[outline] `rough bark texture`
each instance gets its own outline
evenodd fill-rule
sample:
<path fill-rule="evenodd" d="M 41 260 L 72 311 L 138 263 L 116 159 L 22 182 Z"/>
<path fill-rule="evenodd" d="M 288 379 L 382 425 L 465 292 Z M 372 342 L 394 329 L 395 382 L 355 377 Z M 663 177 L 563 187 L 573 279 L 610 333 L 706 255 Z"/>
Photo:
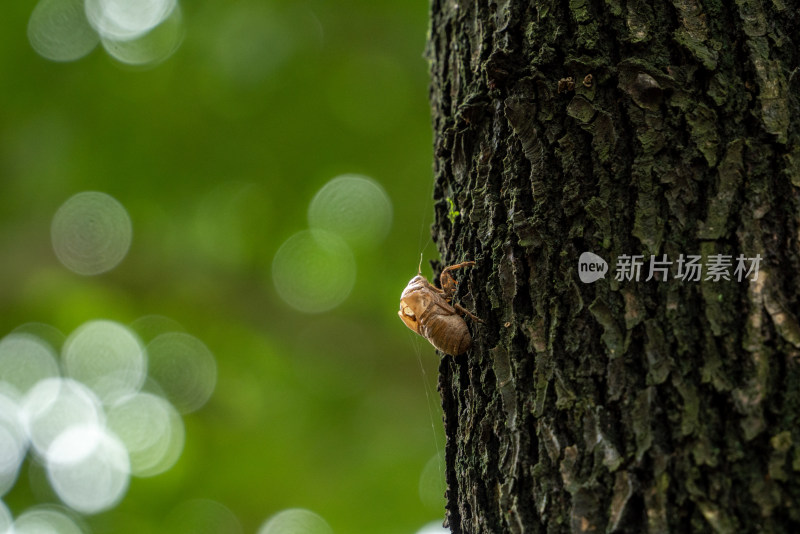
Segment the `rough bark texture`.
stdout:
<path fill-rule="evenodd" d="M 485 325 L 470 324 L 475 344 L 466 355 L 441 359 L 440 383 L 447 439 L 448 522 L 453 532 L 649 532 L 797 532 L 800 527 L 800 135 L 800 6 L 797 0 L 634 0 L 504 1 L 432 0 L 428 52 L 432 76 L 431 99 L 435 137 L 435 240 L 446 264 L 475 259 L 479 264 L 463 273 L 456 300 L 485 320 Z M 668 275 L 645 281 L 651 254 L 659 258 L 675 261 L 680 255 L 700 254 L 706 265 L 715 254 L 763 258 L 755 281 L 717 280 L 679 281 L 674 263 Z M 578 279 L 578 258 L 584 250 L 600 254 L 610 265 L 606 278 L 587 285 Z M 622 254 L 645 256 L 640 281 L 615 280 L 615 263 Z"/>

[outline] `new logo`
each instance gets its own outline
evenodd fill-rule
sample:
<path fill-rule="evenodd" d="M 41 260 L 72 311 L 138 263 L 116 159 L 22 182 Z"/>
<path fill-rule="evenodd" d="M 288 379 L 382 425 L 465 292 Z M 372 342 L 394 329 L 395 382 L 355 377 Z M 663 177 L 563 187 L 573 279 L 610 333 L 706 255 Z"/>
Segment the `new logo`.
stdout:
<path fill-rule="evenodd" d="M 578 273 L 580 278 L 583 283 L 592 283 L 604 277 L 608 271 L 608 264 L 603 258 L 591 252 L 585 252 L 580 255 L 578 266 Z"/>

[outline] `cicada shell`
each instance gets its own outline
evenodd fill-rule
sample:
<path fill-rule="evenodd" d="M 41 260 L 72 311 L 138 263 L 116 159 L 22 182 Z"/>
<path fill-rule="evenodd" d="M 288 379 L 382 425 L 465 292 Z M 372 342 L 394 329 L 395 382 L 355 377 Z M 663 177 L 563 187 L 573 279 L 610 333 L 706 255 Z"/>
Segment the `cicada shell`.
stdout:
<path fill-rule="evenodd" d="M 441 282 L 444 289 L 437 288 L 420 274 L 411 279 L 401 295 L 399 316 L 406 326 L 426 339 L 439 350 L 447 354 L 455 356 L 465 353 L 471 346 L 471 337 L 466 323 L 461 314 L 465 314 L 479 321 L 475 316 L 457 304 L 451 304 L 452 294 L 456 284 L 448 271 L 468 265 L 474 265 L 473 261 L 447 267 L 442 273 Z"/>

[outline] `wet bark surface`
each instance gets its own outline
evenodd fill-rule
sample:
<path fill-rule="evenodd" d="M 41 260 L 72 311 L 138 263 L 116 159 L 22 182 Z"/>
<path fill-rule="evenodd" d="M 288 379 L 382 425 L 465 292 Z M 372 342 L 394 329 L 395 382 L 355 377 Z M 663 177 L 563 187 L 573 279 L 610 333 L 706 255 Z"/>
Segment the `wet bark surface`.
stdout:
<path fill-rule="evenodd" d="M 482 318 L 486 324 L 469 323 L 475 343 L 466 355 L 441 359 L 440 386 L 445 419 L 449 525 L 454 533 L 555 532 L 796 532 L 800 522 L 800 74 L 800 6 L 797 1 L 604 0 L 467 2 L 432 0 L 428 49 L 435 148 L 435 222 L 432 235 L 446 264 L 475 259 L 477 266 L 460 273 L 456 300 Z M 609 263 L 605 278 L 586 284 L 578 277 L 578 258 L 589 250 Z M 680 256 L 696 255 L 703 268 L 699 281 L 675 278 Z M 642 255 L 640 279 L 616 279 L 616 268 L 625 256 Z M 758 276 L 735 276 L 738 256 L 761 259 Z M 730 260 L 729 279 L 710 277 L 709 264 Z M 651 259 L 668 265 L 649 280 Z"/>

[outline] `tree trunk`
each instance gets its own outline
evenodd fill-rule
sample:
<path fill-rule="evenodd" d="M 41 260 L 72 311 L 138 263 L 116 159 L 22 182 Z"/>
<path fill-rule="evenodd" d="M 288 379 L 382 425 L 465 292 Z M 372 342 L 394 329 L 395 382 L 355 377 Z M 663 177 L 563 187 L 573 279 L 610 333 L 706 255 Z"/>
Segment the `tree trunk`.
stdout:
<path fill-rule="evenodd" d="M 800 525 L 800 145 L 800 7 L 797 0 L 737 0 L 726 5 L 708 0 L 432 1 L 428 54 L 432 73 L 431 99 L 435 137 L 435 239 L 445 263 L 477 260 L 476 267 L 455 273 L 461 282 L 455 299 L 486 322 L 470 324 L 474 346 L 465 355 L 441 359 L 440 380 L 446 435 L 447 520 L 453 533 L 577 532 L 684 533 L 797 532 Z M 605 278 L 585 284 L 579 276 L 579 259 L 584 252 L 593 252 L 609 263 Z M 643 257 L 639 280 L 621 268 L 634 254 Z M 699 279 L 685 274 L 692 255 L 702 268 Z M 760 256 L 759 273 L 738 271 L 739 262 L 751 268 Z"/>

